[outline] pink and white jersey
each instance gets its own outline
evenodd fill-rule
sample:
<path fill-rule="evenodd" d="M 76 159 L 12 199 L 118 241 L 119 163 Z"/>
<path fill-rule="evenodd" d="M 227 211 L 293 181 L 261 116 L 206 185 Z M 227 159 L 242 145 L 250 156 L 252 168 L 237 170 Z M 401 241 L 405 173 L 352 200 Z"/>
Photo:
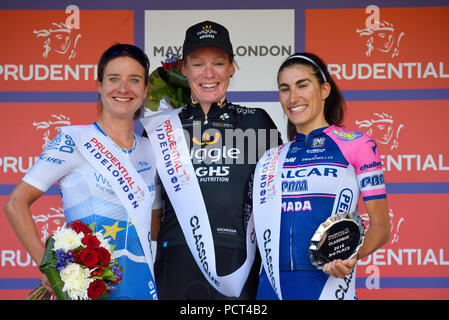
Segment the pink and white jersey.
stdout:
<path fill-rule="evenodd" d="M 320 224 L 330 216 L 340 212 L 354 212 L 358 214 L 357 204 L 360 195 L 367 201 L 386 197 L 386 192 L 379 151 L 375 142 L 367 135 L 360 132 L 351 132 L 333 125 L 328 127 L 313 130 L 308 136 L 296 133 L 295 140 L 290 146 L 282 170 L 282 208 L 280 240 L 280 270 L 317 270 L 310 262 L 309 253 L 310 239 Z"/>

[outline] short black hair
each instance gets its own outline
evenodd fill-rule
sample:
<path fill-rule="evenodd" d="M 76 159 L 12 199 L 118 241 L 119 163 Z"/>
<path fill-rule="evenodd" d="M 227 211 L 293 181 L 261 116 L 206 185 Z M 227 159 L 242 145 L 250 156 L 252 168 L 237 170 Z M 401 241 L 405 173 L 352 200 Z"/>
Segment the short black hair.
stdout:
<path fill-rule="evenodd" d="M 150 63 L 147 55 L 139 48 L 133 45 L 129 44 L 117 44 L 108 48 L 102 55 L 98 63 L 97 78 L 98 81 L 102 82 L 105 68 L 109 61 L 115 58 L 125 56 L 135 59 L 144 68 L 145 72 L 145 83 L 148 83 L 149 79 L 149 73 Z"/>
<path fill-rule="evenodd" d="M 101 56 L 98 64 L 97 73 L 97 81 L 102 83 L 103 81 L 104 72 L 108 63 L 115 58 L 124 56 L 132 58 L 138 62 L 144 69 L 145 75 L 144 74 L 145 84 L 149 84 L 149 72 L 150 64 L 147 54 L 139 48 L 133 45 L 129 44 L 115 44 L 107 49 Z M 141 113 L 142 107 L 135 112 L 134 117 L 135 120 L 139 118 Z"/>

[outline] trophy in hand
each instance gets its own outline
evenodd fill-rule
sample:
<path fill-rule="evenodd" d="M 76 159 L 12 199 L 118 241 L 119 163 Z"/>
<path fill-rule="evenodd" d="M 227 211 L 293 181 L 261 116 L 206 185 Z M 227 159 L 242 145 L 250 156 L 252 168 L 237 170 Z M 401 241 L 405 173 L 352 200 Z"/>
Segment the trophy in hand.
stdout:
<path fill-rule="evenodd" d="M 352 213 L 344 212 L 329 217 L 326 221 L 321 224 L 311 239 L 311 244 L 309 248 L 310 256 L 312 262 L 318 269 L 322 269 L 326 263 L 330 262 L 336 259 L 349 259 L 355 256 L 363 243 L 365 228 L 362 220 L 359 216 Z"/>

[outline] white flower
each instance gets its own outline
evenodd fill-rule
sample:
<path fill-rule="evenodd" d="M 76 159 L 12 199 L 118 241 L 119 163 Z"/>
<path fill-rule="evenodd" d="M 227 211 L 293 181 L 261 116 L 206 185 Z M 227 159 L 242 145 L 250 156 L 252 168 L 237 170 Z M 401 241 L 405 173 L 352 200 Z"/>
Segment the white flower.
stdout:
<path fill-rule="evenodd" d="M 81 241 L 84 235 L 81 231 L 78 235 L 74 230 L 66 228 L 58 228 L 54 233 L 53 237 L 55 241 L 53 251 L 60 249 L 67 253 L 69 249 L 72 250 L 82 245 Z"/>
<path fill-rule="evenodd" d="M 112 249 L 110 244 L 107 238 L 106 240 L 102 232 L 103 231 L 99 231 L 94 234 L 100 242 L 100 247 L 102 247 L 109 251 L 111 253 Z"/>
<path fill-rule="evenodd" d="M 91 271 L 87 268 L 83 268 L 78 264 L 73 263 L 69 263 L 65 268 L 61 270 L 60 274 L 61 278 L 64 283 L 63 291 L 68 293 L 70 299 L 75 300 L 85 300 L 89 299 L 87 292 L 90 283 L 95 280 L 89 277 Z"/>

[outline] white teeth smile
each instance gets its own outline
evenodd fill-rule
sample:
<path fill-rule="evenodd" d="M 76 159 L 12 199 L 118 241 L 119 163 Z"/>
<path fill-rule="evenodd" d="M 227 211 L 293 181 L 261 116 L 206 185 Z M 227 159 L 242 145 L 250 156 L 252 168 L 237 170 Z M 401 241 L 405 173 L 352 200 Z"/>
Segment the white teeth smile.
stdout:
<path fill-rule="evenodd" d="M 201 86 L 206 88 L 210 88 L 214 87 L 218 85 L 218 83 L 202 83 Z"/>
<path fill-rule="evenodd" d="M 131 98 L 124 98 L 114 97 L 114 100 L 121 102 L 127 102 L 131 101 Z"/>
<path fill-rule="evenodd" d="M 307 106 L 294 106 L 296 107 L 292 107 L 289 109 L 293 112 L 301 111 L 305 110 Z"/>

